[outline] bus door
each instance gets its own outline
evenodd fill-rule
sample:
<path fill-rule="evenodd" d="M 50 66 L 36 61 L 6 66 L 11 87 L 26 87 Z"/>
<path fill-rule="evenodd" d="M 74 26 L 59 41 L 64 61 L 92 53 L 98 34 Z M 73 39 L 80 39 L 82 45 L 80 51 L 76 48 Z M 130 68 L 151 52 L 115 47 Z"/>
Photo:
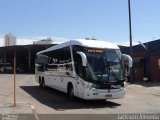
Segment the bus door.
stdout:
<path fill-rule="evenodd" d="M 85 67 L 83 66 L 82 65 L 82 59 L 80 55 L 76 54 L 75 59 L 75 67 L 76 75 L 75 80 L 77 92 L 79 97 L 83 96 L 81 97 L 83 97 L 84 93 L 84 85 L 85 73 L 84 69 L 85 71 Z"/>
<path fill-rule="evenodd" d="M 77 75 L 75 78 L 76 88 L 76 90 L 75 93 L 76 91 L 79 97 L 83 97 L 84 95 L 84 82 L 82 78 Z"/>

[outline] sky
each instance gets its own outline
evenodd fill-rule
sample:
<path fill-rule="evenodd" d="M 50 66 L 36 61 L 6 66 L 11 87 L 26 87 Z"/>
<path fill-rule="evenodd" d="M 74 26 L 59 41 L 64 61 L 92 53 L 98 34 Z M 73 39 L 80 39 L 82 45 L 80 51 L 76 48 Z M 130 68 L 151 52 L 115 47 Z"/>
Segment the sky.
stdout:
<path fill-rule="evenodd" d="M 18 44 L 32 44 L 32 41 L 40 40 L 49 37 L 54 38 L 55 42 L 59 42 L 64 41 L 70 39 L 80 39 L 88 37 L 90 38 L 94 37 L 94 38 L 106 41 L 112 42 L 119 45 L 129 45 L 129 33 L 128 10 L 128 0 L 1 0 L 0 3 L 0 46 L 4 46 L 3 45 L 4 34 L 11 33 L 18 38 L 17 39 Z M 160 11 L 159 13 L 160 0 L 131 0 L 132 33 L 133 39 L 133 44 L 137 44 L 138 41 L 145 42 L 151 41 L 156 39 L 160 39 Z"/>

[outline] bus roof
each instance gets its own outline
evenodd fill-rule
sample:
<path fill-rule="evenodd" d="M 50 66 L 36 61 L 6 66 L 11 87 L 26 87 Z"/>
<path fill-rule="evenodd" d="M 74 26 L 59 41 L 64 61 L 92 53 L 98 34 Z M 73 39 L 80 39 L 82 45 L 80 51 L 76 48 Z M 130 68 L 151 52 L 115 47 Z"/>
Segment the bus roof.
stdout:
<path fill-rule="evenodd" d="M 49 52 L 54 50 L 66 47 L 72 45 L 77 45 L 86 47 L 95 48 L 99 48 L 106 49 L 104 48 L 109 49 L 118 49 L 120 48 L 116 45 L 110 42 L 95 40 L 91 40 L 79 39 L 77 40 L 72 40 L 65 42 L 61 44 L 56 45 L 46 49 L 37 53 L 38 54 Z"/>

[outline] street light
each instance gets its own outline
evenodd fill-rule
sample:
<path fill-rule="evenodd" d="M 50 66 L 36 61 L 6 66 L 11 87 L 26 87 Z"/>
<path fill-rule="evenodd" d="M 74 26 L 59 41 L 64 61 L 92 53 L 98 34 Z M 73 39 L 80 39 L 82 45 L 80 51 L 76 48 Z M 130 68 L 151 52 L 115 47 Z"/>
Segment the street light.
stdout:
<path fill-rule="evenodd" d="M 132 44 L 132 32 L 131 19 L 131 11 L 130 4 L 130 0 L 128 0 L 128 6 L 129 20 L 129 34 L 130 48 L 130 55 L 133 59 L 133 55 Z M 133 82 L 133 76 L 132 78 L 133 74 L 133 71 L 131 67 L 130 72 L 130 79 L 132 84 Z"/>
<path fill-rule="evenodd" d="M 148 51 L 148 48 L 140 41 L 138 41 L 138 42 L 144 49 Z"/>
<path fill-rule="evenodd" d="M 14 44 L 14 107 L 16 107 L 16 46 Z"/>

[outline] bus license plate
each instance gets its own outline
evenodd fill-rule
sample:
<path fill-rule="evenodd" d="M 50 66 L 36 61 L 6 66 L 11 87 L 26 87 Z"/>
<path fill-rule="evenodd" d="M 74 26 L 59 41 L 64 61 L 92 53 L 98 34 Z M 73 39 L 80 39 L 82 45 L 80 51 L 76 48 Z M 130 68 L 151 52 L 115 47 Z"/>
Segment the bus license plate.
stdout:
<path fill-rule="evenodd" d="M 112 96 L 112 94 L 107 94 L 106 96 L 107 98 L 111 98 Z"/>

